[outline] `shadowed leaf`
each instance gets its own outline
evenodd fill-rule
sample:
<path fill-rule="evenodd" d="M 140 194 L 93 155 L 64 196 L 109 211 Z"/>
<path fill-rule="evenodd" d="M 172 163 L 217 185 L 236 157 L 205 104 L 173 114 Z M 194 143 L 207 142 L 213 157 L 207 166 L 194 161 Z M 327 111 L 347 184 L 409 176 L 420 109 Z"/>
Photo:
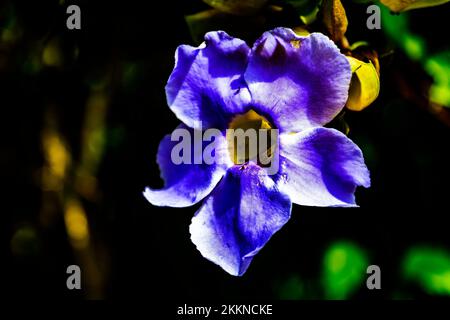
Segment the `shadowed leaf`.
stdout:
<path fill-rule="evenodd" d="M 285 2 L 291 5 L 296 11 L 299 15 L 303 15 L 311 13 L 314 9 L 320 5 L 321 0 L 285 0 Z"/>
<path fill-rule="evenodd" d="M 269 0 L 244 0 L 246 1 L 240 0 L 202 0 L 206 3 L 212 7 L 220 11 L 232 14 L 239 15 L 248 15 L 253 14 L 259 11 Z"/>
<path fill-rule="evenodd" d="M 332 40 L 336 42 L 340 41 L 343 37 L 347 29 L 348 22 L 345 10 L 340 0 L 324 0 L 323 5 L 323 20 Z"/>
<path fill-rule="evenodd" d="M 253 38 L 257 38 L 261 33 L 265 31 L 264 26 L 265 20 L 262 15 L 256 15 L 248 17 L 230 15 L 215 9 L 211 9 L 194 14 L 185 16 L 185 19 L 190 31 L 191 36 L 196 44 L 201 44 L 204 40 L 204 34 L 210 31 L 222 30 L 234 36 L 242 39 Z"/>

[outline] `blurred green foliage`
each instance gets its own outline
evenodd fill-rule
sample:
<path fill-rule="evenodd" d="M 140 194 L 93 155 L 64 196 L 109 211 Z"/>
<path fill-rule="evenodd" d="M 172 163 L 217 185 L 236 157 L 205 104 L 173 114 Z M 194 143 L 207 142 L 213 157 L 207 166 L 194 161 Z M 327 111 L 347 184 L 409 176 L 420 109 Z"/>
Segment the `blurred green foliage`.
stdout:
<path fill-rule="evenodd" d="M 388 8 L 382 7 L 383 30 L 386 34 L 398 47 L 402 49 L 411 60 L 420 62 L 425 70 L 433 80 L 433 82 L 428 92 L 430 101 L 446 107 L 450 107 L 450 52 L 446 51 L 440 52 L 430 56 L 430 54 L 427 50 L 427 44 L 425 38 L 410 31 L 409 15 L 407 12 L 396 15 L 390 13 Z"/>
<path fill-rule="evenodd" d="M 307 296 L 305 291 L 305 285 L 299 275 L 293 274 L 284 281 L 280 287 L 278 291 L 279 292 L 278 297 L 284 300 L 298 300 L 303 299 Z"/>
<path fill-rule="evenodd" d="M 448 107 L 450 107 L 450 51 L 445 51 L 432 56 L 427 59 L 425 63 L 425 69 L 429 75 L 431 75 L 433 79 L 433 83 L 430 89 L 430 100 L 435 103 Z"/>
<path fill-rule="evenodd" d="M 406 255 L 403 262 L 403 267 L 402 271 L 406 279 L 419 284 L 427 293 L 441 295 L 450 295 L 450 254 L 444 250 L 428 247 L 416 247 L 411 249 Z"/>
<path fill-rule="evenodd" d="M 423 59 L 426 53 L 426 47 L 424 39 L 417 35 L 411 33 L 409 26 L 409 17 L 408 13 L 404 13 L 397 15 L 391 14 L 387 7 L 381 6 L 382 28 L 387 36 L 400 48 L 407 54 L 410 59 L 417 61 Z"/>
<path fill-rule="evenodd" d="M 364 251 L 353 243 L 343 241 L 332 244 L 325 253 L 323 264 L 323 284 L 325 292 L 325 297 L 328 299 L 346 299 L 357 290 L 365 278 L 366 274 L 366 269 L 368 265 L 368 259 Z"/>

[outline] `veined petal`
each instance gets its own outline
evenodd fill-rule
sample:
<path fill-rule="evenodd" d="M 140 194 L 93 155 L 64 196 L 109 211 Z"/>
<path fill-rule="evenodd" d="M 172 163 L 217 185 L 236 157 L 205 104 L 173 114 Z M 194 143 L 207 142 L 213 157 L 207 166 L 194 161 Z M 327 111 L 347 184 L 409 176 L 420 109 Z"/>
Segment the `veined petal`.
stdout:
<path fill-rule="evenodd" d="M 201 120 L 204 128 L 223 128 L 232 114 L 241 112 L 250 100 L 250 95 L 243 79 L 243 73 L 247 64 L 248 56 L 250 49 L 244 41 L 231 37 L 223 31 L 210 32 L 205 35 L 205 43 L 197 48 L 186 45 L 182 45 L 177 48 L 175 67 L 166 86 L 166 95 L 169 106 L 179 119 L 191 128 L 200 129 L 198 124 Z"/>
<path fill-rule="evenodd" d="M 306 37 L 299 37 L 290 29 L 278 28 L 265 34 L 254 44 L 249 60 L 249 64 L 244 76 L 252 97 L 252 105 L 272 118 L 278 128 L 282 132 L 297 132 L 307 128 L 321 126 L 331 121 L 343 108 L 347 99 L 351 75 L 350 65 L 345 57 L 328 37 L 319 33 L 313 33 Z"/>
<path fill-rule="evenodd" d="M 231 275 L 240 276 L 246 271 L 255 254 L 263 247 L 273 234 L 281 228 L 290 218 L 291 202 L 288 196 L 280 192 L 271 178 L 259 167 L 252 162 L 242 167 L 237 166 L 230 168 L 224 178 L 198 211 L 192 220 L 190 228 L 191 238 L 193 242 L 204 257 L 220 266 Z"/>
<path fill-rule="evenodd" d="M 175 142 L 171 140 L 172 135 L 166 135 L 160 143 L 157 155 L 157 161 L 161 171 L 161 176 L 165 182 L 165 188 L 157 190 L 147 187 L 144 192 L 144 195 L 149 202 L 157 206 L 184 207 L 196 204 L 207 196 L 214 188 L 225 173 L 227 168 L 231 165 L 227 149 L 226 139 L 222 136 L 216 136 L 218 138 L 206 144 L 214 143 L 215 160 L 214 163 L 208 164 L 203 157 L 206 142 L 200 141 L 200 147 L 194 143 L 194 139 L 203 133 L 181 125 L 175 130 L 187 130 L 186 142 L 190 143 L 187 157 L 189 163 L 183 163 L 175 164 L 180 161 L 174 161 L 173 151 L 175 146 L 181 143 L 181 138 Z M 200 159 L 201 163 L 196 164 L 196 159 Z"/>
<path fill-rule="evenodd" d="M 325 128 L 312 128 L 293 135 L 286 134 L 280 135 L 280 149 L 282 178 L 279 182 L 280 189 L 287 193 L 295 204 L 311 206 L 340 206 L 349 207 L 356 206 L 354 193 L 357 186 L 370 187 L 370 177 L 369 172 L 365 164 L 361 150 L 349 139 L 343 134 L 337 130 Z"/>

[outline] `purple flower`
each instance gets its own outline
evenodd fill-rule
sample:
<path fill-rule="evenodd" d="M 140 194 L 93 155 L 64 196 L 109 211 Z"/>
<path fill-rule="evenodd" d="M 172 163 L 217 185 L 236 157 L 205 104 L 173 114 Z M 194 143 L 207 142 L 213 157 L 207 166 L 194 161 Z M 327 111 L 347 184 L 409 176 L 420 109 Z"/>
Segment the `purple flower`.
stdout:
<path fill-rule="evenodd" d="M 197 48 L 185 45 L 177 47 L 175 67 L 166 86 L 167 100 L 170 108 L 184 124 L 180 126 L 193 133 L 204 128 L 217 128 L 224 134 L 216 140 L 216 154 L 232 160 L 225 129 L 244 127 L 251 121 L 248 116 L 250 109 L 259 124 L 266 122 L 271 129 L 279 129 L 278 144 L 279 172 L 270 175 L 264 166 L 251 159 L 244 164 L 231 161 L 211 164 L 173 164 L 171 153 L 175 143 L 168 134 L 160 143 L 157 158 L 166 187 L 158 191 L 147 187 L 144 194 L 150 203 L 157 206 L 186 207 L 205 200 L 193 218 L 190 228 L 191 239 L 203 256 L 234 276 L 244 274 L 253 258 L 272 236 L 290 219 L 291 205 L 356 207 L 354 192 L 357 186 L 370 187 L 370 177 L 360 149 L 343 134 L 336 130 L 323 127 L 341 111 L 347 99 L 351 75 L 349 63 L 332 41 L 320 33 L 314 33 L 306 37 L 299 37 L 290 29 L 278 28 L 262 35 L 250 49 L 244 41 L 231 37 L 223 31 L 206 33 L 204 44 Z"/>

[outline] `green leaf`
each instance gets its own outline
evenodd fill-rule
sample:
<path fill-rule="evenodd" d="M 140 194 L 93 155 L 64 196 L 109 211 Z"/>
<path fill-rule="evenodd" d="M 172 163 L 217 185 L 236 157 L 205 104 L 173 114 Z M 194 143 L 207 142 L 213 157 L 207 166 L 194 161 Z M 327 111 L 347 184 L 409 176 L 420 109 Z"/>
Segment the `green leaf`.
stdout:
<path fill-rule="evenodd" d="M 368 265 L 368 260 L 364 251 L 352 243 L 346 242 L 338 242 L 329 247 L 325 254 L 323 268 L 323 283 L 325 291 L 325 295 L 327 299 L 347 299 L 363 282 L 366 276 L 366 269 Z"/>
<path fill-rule="evenodd" d="M 450 256 L 448 252 L 439 249 L 424 247 L 417 247 L 410 250 L 405 257 L 403 263 L 403 272 L 405 277 L 409 280 L 418 283 L 428 294 L 450 295 Z"/>
<path fill-rule="evenodd" d="M 415 9 L 430 7 L 440 5 L 449 2 L 450 0 L 381 0 L 381 3 L 388 7 L 391 11 L 396 12 L 400 12 Z"/>

